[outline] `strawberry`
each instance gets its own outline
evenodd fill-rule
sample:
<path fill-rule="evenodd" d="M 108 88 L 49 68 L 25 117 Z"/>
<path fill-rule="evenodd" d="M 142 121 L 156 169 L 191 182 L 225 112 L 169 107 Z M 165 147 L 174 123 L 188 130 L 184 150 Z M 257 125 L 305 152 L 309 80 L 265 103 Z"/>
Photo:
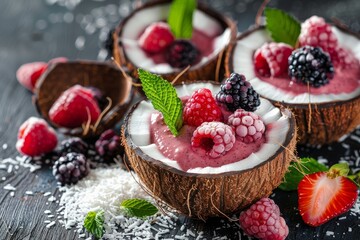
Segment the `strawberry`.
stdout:
<path fill-rule="evenodd" d="M 163 22 L 155 22 L 147 27 L 144 32 L 140 37 L 139 40 L 139 44 L 141 48 L 150 53 L 156 53 L 161 51 L 168 47 L 175 39 L 174 35 L 172 33 L 168 24 Z"/>
<path fill-rule="evenodd" d="M 91 123 L 95 123 L 99 116 L 101 112 L 99 107 L 96 102 L 91 96 L 89 90 L 85 88 L 78 85 L 76 85 L 63 92 L 60 96 L 53 104 L 49 111 L 49 116 L 51 121 L 56 124 L 60 126 L 70 128 L 81 127 L 83 124 L 88 122 L 89 118 Z"/>
<path fill-rule="evenodd" d="M 329 172 L 319 172 L 306 175 L 300 182 L 298 186 L 298 201 L 299 205 L 298 207 L 301 215 L 305 223 L 311 226 L 318 226 L 343 213 L 347 212 L 353 205 L 357 199 L 358 194 L 356 184 L 349 179 L 343 176 L 340 176 L 338 172 L 329 170 Z"/>
<path fill-rule="evenodd" d="M 20 127 L 18 133 L 18 138 L 16 143 L 16 147 L 19 152 L 25 155 L 32 156 L 39 156 L 46 153 L 50 152 L 56 148 L 57 142 L 57 137 L 55 132 L 53 128 L 52 128 L 42 119 L 34 117 L 31 117 L 23 123 Z"/>

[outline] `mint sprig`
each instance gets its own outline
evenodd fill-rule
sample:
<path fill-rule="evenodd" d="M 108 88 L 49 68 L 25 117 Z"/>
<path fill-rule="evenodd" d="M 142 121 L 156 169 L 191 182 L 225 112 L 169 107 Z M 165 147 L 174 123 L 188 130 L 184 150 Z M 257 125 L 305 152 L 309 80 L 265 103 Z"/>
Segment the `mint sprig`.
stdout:
<path fill-rule="evenodd" d="M 294 17 L 279 9 L 271 8 L 266 7 L 265 10 L 266 24 L 266 28 L 275 42 L 281 42 L 286 43 L 294 47 L 296 46 L 298 38 L 300 34 L 301 30 L 301 23 L 296 19 Z"/>
<path fill-rule="evenodd" d="M 84 220 L 84 224 L 83 224 L 86 230 L 90 233 L 97 239 L 103 238 L 102 237 L 104 233 L 104 225 L 103 227 L 104 221 L 104 211 L 102 210 L 98 211 L 92 211 L 88 212 Z"/>
<path fill-rule="evenodd" d="M 183 122 L 182 117 L 182 110 L 183 108 L 181 99 L 177 95 L 175 88 L 167 81 L 162 78 L 161 76 L 150 73 L 142 69 L 138 69 L 138 73 L 142 84 L 142 88 L 146 95 L 148 99 L 150 99 L 152 104 L 154 108 L 162 113 L 164 121 L 172 133 L 172 134 L 176 136 L 180 133 L 178 131 L 182 126 Z"/>
<path fill-rule="evenodd" d="M 167 21 L 170 26 L 170 28 L 176 38 L 190 39 L 192 37 L 193 27 L 192 20 L 193 22 L 193 15 L 194 11 L 196 8 L 196 0 L 173 0 L 171 4 L 169 13 Z"/>
<path fill-rule="evenodd" d="M 283 181 L 280 185 L 279 188 L 282 190 L 286 191 L 290 191 L 297 190 L 298 185 L 301 180 L 304 176 L 305 175 L 317 172 L 324 171 L 329 171 L 328 167 L 320 163 L 315 159 L 311 158 L 301 158 L 299 161 L 291 163 L 288 170 L 289 170 L 285 175 Z"/>
<path fill-rule="evenodd" d="M 158 210 L 154 205 L 147 201 L 142 199 L 127 199 L 122 202 L 120 207 L 129 215 L 135 217 L 143 218 L 144 217 L 151 216 L 158 212 Z"/>

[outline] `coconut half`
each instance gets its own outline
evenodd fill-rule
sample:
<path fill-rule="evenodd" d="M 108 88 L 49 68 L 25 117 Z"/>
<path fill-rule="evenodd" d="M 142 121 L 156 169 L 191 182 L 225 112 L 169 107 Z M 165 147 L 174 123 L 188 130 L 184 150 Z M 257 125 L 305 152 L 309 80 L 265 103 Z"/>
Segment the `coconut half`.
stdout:
<path fill-rule="evenodd" d="M 160 75 L 165 79 L 173 80 L 183 69 L 173 68 L 168 63 L 157 64 L 142 50 L 138 43 L 138 38 L 144 29 L 153 22 L 163 21 L 167 18 L 171 2 L 170 0 L 158 0 L 156 1 L 151 1 L 134 10 L 129 16 L 125 18 L 115 30 L 113 37 L 113 57 L 120 65 L 125 66 L 133 77 L 137 78 L 137 69 L 141 68 L 156 74 Z M 224 73 L 223 64 L 224 51 L 230 43 L 235 40 L 237 31 L 236 25 L 233 21 L 222 14 L 215 11 L 199 3 L 193 17 L 193 26 L 209 36 L 217 35 L 214 41 L 214 50 L 210 55 L 203 57 L 200 62 L 190 68 L 178 81 L 181 82 L 199 80 L 216 80 Z"/>
<path fill-rule="evenodd" d="M 351 131 L 360 124 L 360 84 L 350 92 L 346 93 L 328 94 L 313 94 L 305 93 L 296 95 L 282 90 L 260 79 L 256 75 L 253 60 L 253 53 L 266 42 L 273 41 L 264 27 L 254 27 L 238 37 L 236 42 L 229 47 L 226 56 L 225 66 L 227 75 L 233 72 L 244 74 L 247 79 L 261 96 L 266 98 L 276 105 L 281 105 L 292 110 L 295 114 L 298 128 L 299 143 L 303 144 L 307 143 L 312 144 L 324 144 L 333 142 Z M 338 38 L 339 44 L 351 49 L 357 59 L 360 59 L 360 37 L 333 26 L 333 31 Z"/>
<path fill-rule="evenodd" d="M 123 144 L 132 167 L 151 194 L 182 213 L 191 217 L 196 217 L 204 220 L 210 217 L 220 217 L 229 216 L 263 197 L 268 196 L 280 184 L 289 164 L 295 157 L 296 134 L 295 119 L 290 111 L 277 108 L 265 99 L 261 99 L 261 105 L 256 112 L 261 117 L 268 128 L 265 135 L 266 141 L 257 152 L 252 153 L 246 158 L 233 163 L 217 167 L 194 168 L 184 172 L 175 161 L 165 157 L 150 140 L 150 116 L 155 111 L 150 102 L 144 100 L 133 106 L 126 118 L 122 133 Z M 215 94 L 221 89 L 219 84 L 201 82 L 176 86 L 178 97 L 185 96 L 190 96 L 196 89 L 207 87 Z"/>
<path fill-rule="evenodd" d="M 36 84 L 34 100 L 36 107 L 40 115 L 54 127 L 64 134 L 86 138 L 98 136 L 104 131 L 115 126 L 123 117 L 129 108 L 134 94 L 131 81 L 127 80 L 116 66 L 109 63 L 103 63 L 91 61 L 74 61 L 72 62 L 58 63 L 50 65 L 49 67 Z M 109 109 L 105 114 L 100 116 L 101 118 L 98 124 L 95 128 L 85 129 L 80 127 L 71 129 L 58 126 L 51 122 L 48 113 L 52 105 L 64 91 L 77 84 L 84 86 L 91 86 L 97 88 L 107 97 L 111 99 L 111 104 Z"/>

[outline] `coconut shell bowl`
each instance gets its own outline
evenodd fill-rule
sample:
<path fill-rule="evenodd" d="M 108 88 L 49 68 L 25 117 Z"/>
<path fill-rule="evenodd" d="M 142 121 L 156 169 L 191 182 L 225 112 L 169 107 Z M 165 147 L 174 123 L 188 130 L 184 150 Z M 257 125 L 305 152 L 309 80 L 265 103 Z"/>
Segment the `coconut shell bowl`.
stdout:
<path fill-rule="evenodd" d="M 131 81 L 124 77 L 121 71 L 111 63 L 107 62 L 83 61 L 72 61 L 68 62 L 52 64 L 41 77 L 38 82 L 35 89 L 34 101 L 39 114 L 53 126 L 66 135 L 77 136 L 83 138 L 90 138 L 98 136 L 105 130 L 114 127 L 124 116 L 131 104 L 134 94 Z M 66 128 L 58 126 L 51 121 L 49 117 L 49 110 L 54 103 L 64 91 L 77 84 L 86 87 L 94 87 L 100 90 L 108 102 L 105 109 L 100 116 L 96 125 L 86 127 Z"/>

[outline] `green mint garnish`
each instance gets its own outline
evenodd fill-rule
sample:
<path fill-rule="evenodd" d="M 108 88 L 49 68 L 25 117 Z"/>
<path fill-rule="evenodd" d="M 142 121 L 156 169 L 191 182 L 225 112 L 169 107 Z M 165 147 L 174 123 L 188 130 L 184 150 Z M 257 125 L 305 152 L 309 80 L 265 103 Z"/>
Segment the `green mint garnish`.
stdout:
<path fill-rule="evenodd" d="M 196 0 L 173 0 L 171 4 L 169 13 L 167 21 L 170 26 L 171 30 L 176 38 L 190 39 L 192 37 L 193 25 L 192 23 L 194 10 L 196 9 Z"/>
<path fill-rule="evenodd" d="M 281 10 L 267 7 L 265 10 L 266 24 L 266 28 L 275 42 L 281 42 L 286 43 L 294 47 L 295 47 L 301 30 L 301 23 L 296 19 L 292 16 Z"/>
<path fill-rule="evenodd" d="M 360 188 L 360 172 L 359 170 L 356 174 L 353 174 L 346 176 L 351 180 Z"/>
<path fill-rule="evenodd" d="M 324 165 L 320 163 L 316 160 L 312 158 L 302 158 L 297 162 L 292 162 L 289 167 L 288 172 L 286 173 L 282 183 L 280 184 L 279 188 L 282 190 L 286 191 L 290 191 L 297 190 L 298 185 L 301 180 L 304 176 L 304 175 L 322 171 L 326 171 L 330 170 Z"/>
<path fill-rule="evenodd" d="M 104 226 L 103 228 L 104 220 L 104 211 L 102 210 L 98 211 L 92 211 L 88 212 L 84 220 L 84 224 L 83 224 L 86 230 L 90 233 L 97 239 L 103 238 L 102 237 L 104 233 Z"/>
<path fill-rule="evenodd" d="M 125 210 L 126 213 L 131 216 L 141 218 L 154 215 L 154 214 L 158 212 L 158 210 L 154 205 L 147 201 L 142 199 L 127 199 L 129 200 L 124 200 L 121 204 L 121 209 Z"/>
<path fill-rule="evenodd" d="M 175 88 L 167 81 L 160 76 L 150 73 L 142 69 L 138 69 L 139 77 L 141 81 L 143 90 L 145 93 L 148 99 L 150 99 L 154 108 L 162 113 L 164 121 L 172 133 L 172 134 L 176 136 L 180 133 L 178 131 L 182 126 L 183 122 L 182 117 L 182 110 L 183 108 L 181 99 L 177 95 Z"/>

